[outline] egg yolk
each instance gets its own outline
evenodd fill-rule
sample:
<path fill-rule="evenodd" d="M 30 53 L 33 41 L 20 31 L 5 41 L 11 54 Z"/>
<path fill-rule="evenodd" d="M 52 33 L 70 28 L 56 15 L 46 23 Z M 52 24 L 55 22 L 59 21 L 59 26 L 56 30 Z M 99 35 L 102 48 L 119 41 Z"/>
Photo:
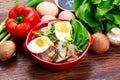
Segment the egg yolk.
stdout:
<path fill-rule="evenodd" d="M 61 23 L 57 28 L 58 31 L 64 33 L 68 33 L 70 30 L 67 24 L 65 23 Z"/>
<path fill-rule="evenodd" d="M 37 45 L 41 47 L 46 45 L 47 44 L 47 40 L 43 38 L 39 39 L 37 39 L 36 42 Z"/>

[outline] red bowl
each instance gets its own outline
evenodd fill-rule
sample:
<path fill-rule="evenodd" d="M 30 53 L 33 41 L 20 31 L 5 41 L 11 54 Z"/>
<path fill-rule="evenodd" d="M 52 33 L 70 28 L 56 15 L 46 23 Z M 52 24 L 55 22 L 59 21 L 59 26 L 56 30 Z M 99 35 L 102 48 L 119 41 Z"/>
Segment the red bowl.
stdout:
<path fill-rule="evenodd" d="M 35 54 L 29 51 L 27 46 L 28 44 L 32 39 L 32 31 L 39 30 L 44 27 L 47 26 L 47 25 L 49 21 L 45 21 L 47 22 L 41 22 L 39 23 L 32 29 L 31 30 L 28 34 L 24 44 L 24 48 L 37 62 L 43 66 L 53 70 L 62 70 L 70 68 L 74 66 L 78 63 L 79 63 L 79 62 L 85 55 L 92 44 L 93 43 L 93 39 L 90 33 L 88 32 L 90 40 L 90 41 L 87 47 L 81 55 L 77 58 L 73 60 L 67 62 L 59 63 L 54 63 L 44 60 L 40 58 Z"/>

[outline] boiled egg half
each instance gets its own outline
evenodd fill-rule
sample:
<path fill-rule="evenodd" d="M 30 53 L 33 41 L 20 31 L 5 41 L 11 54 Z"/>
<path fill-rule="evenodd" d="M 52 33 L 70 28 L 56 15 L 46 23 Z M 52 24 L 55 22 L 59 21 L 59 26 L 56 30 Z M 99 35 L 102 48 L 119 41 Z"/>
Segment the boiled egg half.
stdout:
<path fill-rule="evenodd" d="M 43 52 L 47 50 L 50 46 L 51 41 L 50 40 L 47 36 L 41 36 L 39 37 L 38 37 L 30 41 L 28 45 L 28 49 L 32 52 L 38 54 Z"/>
<path fill-rule="evenodd" d="M 67 21 L 63 21 L 61 22 L 57 22 L 55 25 L 55 34 L 58 39 L 62 41 L 66 41 L 66 38 L 71 38 L 71 34 L 72 28 L 71 24 Z"/>

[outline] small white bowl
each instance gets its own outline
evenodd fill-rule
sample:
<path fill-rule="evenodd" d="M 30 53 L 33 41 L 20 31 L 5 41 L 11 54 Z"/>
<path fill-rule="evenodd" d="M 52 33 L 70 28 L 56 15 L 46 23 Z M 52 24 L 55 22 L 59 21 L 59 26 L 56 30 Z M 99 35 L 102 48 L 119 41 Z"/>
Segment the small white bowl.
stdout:
<path fill-rule="evenodd" d="M 73 1 L 74 0 L 54 0 L 55 3 L 60 9 L 69 11 L 74 12 Z"/>

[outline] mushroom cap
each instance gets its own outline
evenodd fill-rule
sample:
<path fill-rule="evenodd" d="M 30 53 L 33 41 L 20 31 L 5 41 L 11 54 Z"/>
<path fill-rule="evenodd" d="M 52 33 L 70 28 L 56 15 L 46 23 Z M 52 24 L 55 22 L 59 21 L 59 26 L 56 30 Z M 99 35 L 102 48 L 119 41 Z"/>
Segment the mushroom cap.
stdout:
<path fill-rule="evenodd" d="M 120 46 L 120 28 L 113 28 L 108 32 L 106 34 L 112 46 Z"/>
<path fill-rule="evenodd" d="M 107 36 L 102 33 L 96 33 L 92 35 L 94 40 L 94 41 L 91 47 L 90 48 L 91 52 L 92 52 L 96 54 L 100 54 L 104 53 L 109 50 L 110 44 L 110 43 L 107 37 L 105 37 Z"/>
<path fill-rule="evenodd" d="M 15 55 L 16 46 L 14 42 L 12 41 L 6 41 L 1 44 L 0 45 L 0 59 L 1 61 L 5 61 L 9 59 Z"/>

